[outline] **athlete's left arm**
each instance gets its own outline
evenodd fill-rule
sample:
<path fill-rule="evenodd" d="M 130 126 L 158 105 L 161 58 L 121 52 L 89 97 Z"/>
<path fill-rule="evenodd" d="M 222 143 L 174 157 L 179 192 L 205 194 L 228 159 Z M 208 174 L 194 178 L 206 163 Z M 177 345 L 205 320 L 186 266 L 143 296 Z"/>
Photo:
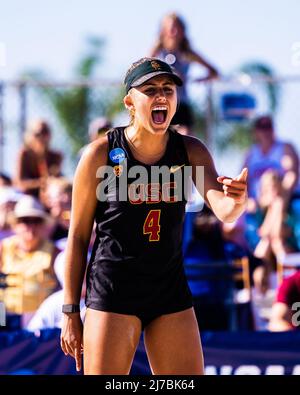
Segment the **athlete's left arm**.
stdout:
<path fill-rule="evenodd" d="M 240 174 L 234 178 L 223 176 L 218 176 L 213 160 L 208 150 L 203 143 L 196 138 L 189 136 L 184 136 L 184 139 L 188 154 L 190 163 L 192 167 L 193 181 L 198 190 L 214 213 L 222 222 L 233 222 L 245 211 L 247 200 L 247 170 L 245 167 Z"/>

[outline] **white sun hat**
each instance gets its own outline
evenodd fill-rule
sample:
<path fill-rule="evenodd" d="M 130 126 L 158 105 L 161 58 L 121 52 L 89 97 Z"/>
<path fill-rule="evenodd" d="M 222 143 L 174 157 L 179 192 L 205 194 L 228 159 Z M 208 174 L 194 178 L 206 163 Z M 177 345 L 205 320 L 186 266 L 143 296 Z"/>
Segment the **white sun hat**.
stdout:
<path fill-rule="evenodd" d="M 32 196 L 28 195 L 25 195 L 20 198 L 15 207 L 14 212 L 16 218 L 33 217 L 41 218 L 45 220 L 47 220 L 49 216 L 48 215 L 45 210 L 41 204 L 37 199 Z"/>

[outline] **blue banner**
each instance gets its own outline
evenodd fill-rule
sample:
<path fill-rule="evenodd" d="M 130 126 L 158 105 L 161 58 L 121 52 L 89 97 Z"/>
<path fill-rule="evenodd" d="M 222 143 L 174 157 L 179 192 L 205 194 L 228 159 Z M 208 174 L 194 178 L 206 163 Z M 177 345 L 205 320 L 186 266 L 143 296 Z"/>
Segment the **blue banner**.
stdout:
<path fill-rule="evenodd" d="M 277 333 L 257 332 L 206 332 L 201 335 L 204 353 L 206 374 L 211 375 L 300 375 L 300 331 L 298 332 Z M 73 358 L 64 356 L 60 348 L 60 330 L 46 330 L 41 332 L 41 336 L 37 337 L 32 333 L 21 331 L 8 333 L 0 331 L 0 374 L 56 375 L 77 374 Z M 143 342 L 141 341 L 137 350 L 131 372 L 134 375 L 147 375 L 151 374 Z"/>
<path fill-rule="evenodd" d="M 52 329 L 50 330 L 41 331 L 41 336 L 37 337 L 32 333 L 27 331 L 7 332 L 0 332 L 0 374 L 23 374 L 29 375 L 44 374 L 48 375 L 65 374 L 76 374 L 76 371 L 73 358 L 64 356 L 60 348 L 60 329 Z"/>

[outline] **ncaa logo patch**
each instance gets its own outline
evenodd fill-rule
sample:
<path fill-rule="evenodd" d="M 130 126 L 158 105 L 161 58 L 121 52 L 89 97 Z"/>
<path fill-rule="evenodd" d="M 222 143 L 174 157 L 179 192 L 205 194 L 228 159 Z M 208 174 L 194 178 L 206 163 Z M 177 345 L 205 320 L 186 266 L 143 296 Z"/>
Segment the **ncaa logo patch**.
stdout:
<path fill-rule="evenodd" d="M 109 156 L 112 162 L 116 163 L 120 163 L 124 161 L 126 157 L 124 150 L 121 148 L 116 148 L 111 151 L 110 150 Z"/>

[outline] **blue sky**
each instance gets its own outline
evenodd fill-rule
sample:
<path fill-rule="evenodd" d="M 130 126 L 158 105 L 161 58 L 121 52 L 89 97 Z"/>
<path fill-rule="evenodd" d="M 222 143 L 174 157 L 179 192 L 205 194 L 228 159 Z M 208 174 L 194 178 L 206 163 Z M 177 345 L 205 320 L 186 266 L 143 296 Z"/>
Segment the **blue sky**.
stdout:
<path fill-rule="evenodd" d="M 227 74 L 238 65 L 247 60 L 259 59 L 271 64 L 279 74 L 291 74 L 300 73 L 300 68 L 292 65 L 292 45 L 300 40 L 299 18 L 300 12 L 300 2 L 296 0 L 247 0 L 242 2 L 237 0 L 213 0 L 207 1 L 185 0 L 154 0 L 150 2 L 134 0 L 123 1 L 119 0 L 74 0 L 43 2 L 36 0 L 27 0 L 23 2 L 16 0 L 2 1 L 0 20 L 0 42 L 6 53 L 6 64 L 0 68 L 0 77 L 14 79 L 22 70 L 36 66 L 48 71 L 55 79 L 71 79 L 72 68 L 82 49 L 84 37 L 90 33 L 106 38 L 105 59 L 103 73 L 112 79 L 120 79 L 129 64 L 146 53 L 152 45 L 157 33 L 160 20 L 165 13 L 173 10 L 179 12 L 186 21 L 190 38 L 194 47 L 220 69 L 223 74 Z"/>

